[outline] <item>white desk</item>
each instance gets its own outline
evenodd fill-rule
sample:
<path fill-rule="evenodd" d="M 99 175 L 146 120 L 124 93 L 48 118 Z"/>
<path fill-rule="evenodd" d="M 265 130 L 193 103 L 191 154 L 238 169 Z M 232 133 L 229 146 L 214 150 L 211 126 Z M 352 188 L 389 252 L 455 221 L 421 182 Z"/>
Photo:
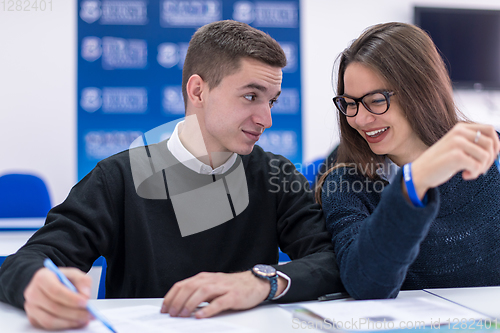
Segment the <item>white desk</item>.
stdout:
<path fill-rule="evenodd" d="M 259 332 L 266 333 L 266 332 L 273 333 L 279 332 L 288 333 L 296 332 L 298 330 L 292 328 L 292 314 L 276 305 L 265 305 L 245 311 L 233 312 L 227 313 L 217 316 L 217 319 L 229 323 L 255 329 Z M 1 326 L 0 331 L 7 333 L 14 333 L 47 332 L 32 327 L 23 311 L 0 302 L 0 320 Z M 144 305 L 156 305 L 159 310 L 163 299 L 116 299 L 114 300 L 98 300 L 92 301 L 96 308 L 101 309 L 105 309 L 129 306 Z M 78 329 L 70 331 L 77 333 Z"/>
<path fill-rule="evenodd" d="M 30 231 L 4 231 L 0 232 L 0 265 L 2 264 L 6 257 L 14 253 L 27 242 L 27 240 L 35 233 L 35 229 Z M 91 277 L 93 282 L 92 286 L 91 295 L 91 299 L 96 299 L 98 294 L 99 283 L 102 270 L 102 266 L 93 266 L 88 273 Z"/>
<path fill-rule="evenodd" d="M 19 248 L 25 244 L 29 238 L 33 235 L 35 231 L 7 231 L 3 232 L 0 232 L 0 257 L 5 257 L 16 252 Z"/>
<path fill-rule="evenodd" d="M 241 326 L 254 329 L 258 332 L 263 333 L 290 333 L 299 331 L 316 332 L 320 332 L 309 328 L 302 329 L 292 327 L 293 323 L 293 318 L 291 312 L 285 310 L 276 304 L 267 304 L 245 311 L 234 311 L 226 312 L 215 317 L 219 320 Z M 21 332 L 25 333 L 36 332 L 47 332 L 31 327 L 23 311 L 6 304 L 0 302 L 0 323 L 2 323 L 1 332 L 16 333 Z M 157 306 L 159 310 L 163 299 L 111 299 L 109 300 L 91 300 L 92 304 L 97 308 L 101 310 L 122 307 L 142 305 L 152 305 Z M 436 298 L 437 296 L 421 291 L 405 291 L 400 293 L 401 298 L 423 297 L 428 298 Z M 340 300 L 334 302 L 341 302 L 349 300 Z M 71 332 L 78 332 L 77 329 Z M 445 299 L 441 301 L 447 302 Z"/>
<path fill-rule="evenodd" d="M 478 287 L 474 288 L 461 288 L 439 289 L 427 289 L 427 291 L 435 295 L 455 303 L 460 304 L 480 313 L 484 314 L 492 318 L 496 318 L 500 320 L 500 287 Z"/>
<path fill-rule="evenodd" d="M 0 257 L 5 257 L 16 252 L 20 247 L 24 245 L 29 238 L 36 232 L 36 230 L 44 225 L 45 218 L 0 218 Z"/>
<path fill-rule="evenodd" d="M 0 229 L 4 229 L 6 230 L 11 229 L 28 228 L 33 229 L 37 229 L 43 226 L 45 222 L 45 217 L 41 218 L 0 218 Z"/>

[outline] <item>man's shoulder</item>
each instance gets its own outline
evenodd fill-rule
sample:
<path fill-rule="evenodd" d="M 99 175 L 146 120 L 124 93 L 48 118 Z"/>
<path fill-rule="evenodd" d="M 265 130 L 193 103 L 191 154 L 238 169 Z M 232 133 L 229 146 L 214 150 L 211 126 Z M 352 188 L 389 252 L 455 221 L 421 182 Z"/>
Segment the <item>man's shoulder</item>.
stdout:
<path fill-rule="evenodd" d="M 265 179 L 265 184 L 272 186 L 272 182 L 278 181 L 279 178 L 286 183 L 299 182 L 296 184 L 303 184 L 307 181 L 300 171 L 300 165 L 296 165 L 284 156 L 263 150 L 260 146 L 255 146 L 253 150 L 249 155 L 241 156 L 245 169 L 246 175 L 256 179 Z"/>
<path fill-rule="evenodd" d="M 117 165 L 121 165 L 130 166 L 131 160 L 142 159 L 149 161 L 150 158 L 154 158 L 153 159 L 159 155 L 165 156 L 166 152 L 170 157 L 170 153 L 167 148 L 166 149 L 168 140 L 157 143 L 146 145 L 141 145 L 127 149 L 123 151 L 114 154 L 98 162 L 98 165 L 103 166 Z"/>
<path fill-rule="evenodd" d="M 129 166 L 130 164 L 129 149 L 119 152 L 101 160 L 96 165 L 102 168 L 108 168 L 114 166 L 125 165 Z"/>

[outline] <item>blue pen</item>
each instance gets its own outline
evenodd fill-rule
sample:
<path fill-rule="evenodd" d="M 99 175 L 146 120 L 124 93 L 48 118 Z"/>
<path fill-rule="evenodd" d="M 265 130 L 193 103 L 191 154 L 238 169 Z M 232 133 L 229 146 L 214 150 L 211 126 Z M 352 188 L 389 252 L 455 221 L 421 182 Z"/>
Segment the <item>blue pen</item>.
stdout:
<path fill-rule="evenodd" d="M 500 153 L 495 160 L 495 163 L 497 167 L 499 172 L 500 172 Z"/>
<path fill-rule="evenodd" d="M 44 260 L 44 266 L 54 273 L 65 286 L 73 292 L 78 293 L 76 288 L 69 280 L 58 268 L 52 261 L 49 257 Z M 111 330 L 112 332 L 117 333 L 102 315 L 94 308 L 88 303 L 86 307 L 89 312 L 97 319 L 102 322 L 105 326 Z"/>

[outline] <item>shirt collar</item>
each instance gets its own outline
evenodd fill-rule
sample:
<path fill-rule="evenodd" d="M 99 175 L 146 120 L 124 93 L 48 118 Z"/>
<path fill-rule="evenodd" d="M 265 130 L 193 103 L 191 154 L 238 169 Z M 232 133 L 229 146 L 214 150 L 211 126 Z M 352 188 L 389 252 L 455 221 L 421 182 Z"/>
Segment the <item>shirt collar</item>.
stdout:
<path fill-rule="evenodd" d="M 223 173 L 230 169 L 234 164 L 236 162 L 237 154 L 233 153 L 224 164 L 214 169 L 209 165 L 203 163 L 199 160 L 186 149 L 180 140 L 178 133 L 178 129 L 179 125 L 183 123 L 183 121 L 177 124 L 170 138 L 167 143 L 167 146 L 169 150 L 176 159 L 180 161 L 183 165 L 199 174 L 210 175 L 218 175 Z"/>
<path fill-rule="evenodd" d="M 387 182 L 391 183 L 396 175 L 400 167 L 396 164 L 389 158 L 386 155 L 383 165 L 382 165 L 378 168 L 376 172 L 382 179 L 387 181 Z"/>

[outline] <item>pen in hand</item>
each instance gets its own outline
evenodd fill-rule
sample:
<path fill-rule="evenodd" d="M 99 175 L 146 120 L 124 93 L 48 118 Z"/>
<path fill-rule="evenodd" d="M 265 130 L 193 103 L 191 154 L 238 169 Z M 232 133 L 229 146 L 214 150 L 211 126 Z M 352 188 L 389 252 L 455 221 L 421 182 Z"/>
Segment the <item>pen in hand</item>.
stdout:
<path fill-rule="evenodd" d="M 52 261 L 49 257 L 44 260 L 44 266 L 54 273 L 55 273 L 59 280 L 69 289 L 74 293 L 78 293 L 77 289 L 69 280 L 58 268 Z M 105 326 L 111 330 L 112 332 L 117 333 L 109 323 L 97 310 L 87 303 L 86 309 L 97 319 L 102 322 Z"/>

